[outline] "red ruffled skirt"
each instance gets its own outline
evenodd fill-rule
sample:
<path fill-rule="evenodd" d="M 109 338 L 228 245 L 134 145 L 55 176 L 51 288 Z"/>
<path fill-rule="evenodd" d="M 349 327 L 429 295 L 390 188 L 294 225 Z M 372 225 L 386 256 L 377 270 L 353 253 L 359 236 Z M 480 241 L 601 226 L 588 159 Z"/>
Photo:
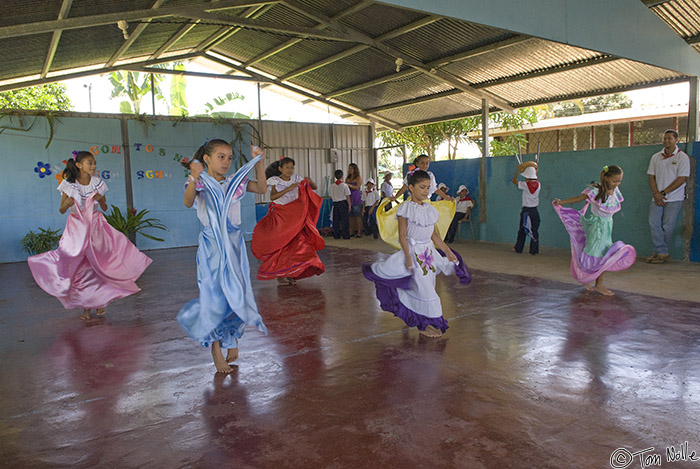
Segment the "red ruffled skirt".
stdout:
<path fill-rule="evenodd" d="M 323 273 L 325 268 L 316 252 L 324 248 L 325 244 L 316 227 L 322 200 L 311 188 L 308 181 L 304 180 L 299 185 L 299 196 L 295 201 L 282 205 L 271 203 L 268 214 L 257 223 L 253 232 L 251 249 L 254 256 L 262 262 L 258 270 L 257 279 L 268 280 L 287 277 L 299 279 Z"/>

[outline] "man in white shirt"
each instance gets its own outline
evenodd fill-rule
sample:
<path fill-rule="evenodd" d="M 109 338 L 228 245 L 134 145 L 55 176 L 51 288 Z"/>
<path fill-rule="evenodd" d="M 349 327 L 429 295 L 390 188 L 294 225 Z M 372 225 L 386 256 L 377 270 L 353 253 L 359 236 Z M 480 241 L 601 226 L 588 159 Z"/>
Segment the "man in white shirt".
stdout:
<path fill-rule="evenodd" d="M 690 161 L 688 155 L 677 147 L 678 139 L 678 133 L 672 129 L 664 132 L 663 141 L 664 149 L 652 156 L 647 173 L 649 177 L 649 184 L 653 197 L 650 207 L 649 216 L 649 222 L 653 246 L 653 253 L 646 262 L 657 264 L 666 262 L 669 257 L 669 245 L 671 241 L 674 228 L 685 197 L 685 191 L 686 181 L 690 174 Z"/>

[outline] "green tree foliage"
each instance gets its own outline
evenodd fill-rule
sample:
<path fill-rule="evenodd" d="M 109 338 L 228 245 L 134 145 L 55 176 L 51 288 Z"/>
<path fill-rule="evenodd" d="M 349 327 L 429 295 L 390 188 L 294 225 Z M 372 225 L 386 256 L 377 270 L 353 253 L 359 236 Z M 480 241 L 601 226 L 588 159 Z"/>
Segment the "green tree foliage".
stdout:
<path fill-rule="evenodd" d="M 501 112 L 491 114 L 490 119 L 493 123 L 493 127 L 508 130 L 518 130 L 522 128 L 525 123 L 534 124 L 537 120 L 537 110 L 534 108 L 522 108 L 517 110 L 516 114 Z M 518 132 L 514 132 L 504 137 L 498 138 L 494 138 L 490 143 L 490 152 L 491 156 L 505 156 L 517 154 L 518 142 L 522 148 L 526 148 L 527 140 L 524 134 Z"/>
<path fill-rule="evenodd" d="M 617 94 L 605 95 L 557 103 L 552 103 L 536 107 L 543 118 L 562 117 L 566 117 L 605 111 L 628 108 L 632 107 L 632 100 L 626 95 L 618 92 Z"/>
<path fill-rule="evenodd" d="M 66 85 L 59 83 L 52 83 L 44 85 L 3 92 L 0 92 L 0 108 L 5 109 L 49 110 L 62 111 L 71 111 L 73 108 L 71 101 L 67 94 L 67 89 Z"/>
<path fill-rule="evenodd" d="M 409 150 L 409 157 L 412 158 L 422 153 L 436 160 L 436 150 L 442 143 L 447 143 L 448 150 L 447 159 L 455 159 L 459 144 L 469 140 L 468 133 L 481 128 L 481 116 L 474 116 L 465 118 L 421 126 L 407 127 L 402 132 L 392 131 L 385 131 L 377 134 L 384 145 L 388 146 L 397 145 L 406 145 Z M 536 109 L 530 108 L 519 109 L 515 114 L 503 112 L 490 113 L 489 120 L 492 127 L 503 128 L 509 130 L 518 130 L 526 123 L 533 123 L 537 121 Z M 501 153 L 517 146 L 517 141 L 508 136 L 507 143 L 500 142 L 496 143 L 495 149 L 498 153 L 494 153 L 494 146 L 492 141 L 491 151 L 493 155 L 510 154 L 514 153 Z M 524 141 L 524 136 L 520 135 L 517 139 Z"/>
<path fill-rule="evenodd" d="M 151 92 L 151 74 L 126 71 L 117 71 L 110 74 L 109 80 L 113 87 L 111 98 L 123 97 L 128 98 L 120 103 L 120 112 L 130 114 L 141 114 L 141 102 L 144 96 Z M 163 95 L 158 85 L 162 82 L 163 76 L 159 74 L 153 74 L 153 84 L 157 99 L 164 100 Z"/>
<path fill-rule="evenodd" d="M 185 75 L 175 75 L 171 77 L 170 92 L 170 115 L 185 116 L 188 114 L 188 105 L 186 97 L 186 88 L 187 84 Z M 176 62 L 173 67 L 174 70 L 186 71 L 185 65 L 181 62 Z"/>

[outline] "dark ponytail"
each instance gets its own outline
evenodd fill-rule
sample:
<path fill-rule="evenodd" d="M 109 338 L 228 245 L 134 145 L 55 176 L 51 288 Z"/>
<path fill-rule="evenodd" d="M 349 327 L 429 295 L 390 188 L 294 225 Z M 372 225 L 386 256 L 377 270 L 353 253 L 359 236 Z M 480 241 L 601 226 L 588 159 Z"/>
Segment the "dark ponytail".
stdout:
<path fill-rule="evenodd" d="M 62 173 L 62 177 L 73 184 L 76 180 L 81 170 L 76 166 L 76 163 L 80 163 L 84 158 L 89 157 L 94 157 L 91 152 L 83 151 L 74 152 L 74 158 L 71 158 L 66 161 L 66 166 Z"/>
<path fill-rule="evenodd" d="M 212 155 L 215 150 L 217 146 L 223 145 L 230 146 L 230 144 L 224 140 L 220 139 L 214 139 L 206 141 L 206 143 L 198 148 L 191 159 L 187 161 L 181 161 L 182 166 L 189 170 L 191 165 L 194 160 L 196 160 L 206 166 L 204 159 L 204 155 Z"/>
<path fill-rule="evenodd" d="M 419 154 L 414 160 L 413 165 L 417 167 L 421 159 L 424 158 L 430 159 L 430 157 L 428 155 L 424 154 Z"/>
<path fill-rule="evenodd" d="M 616 165 L 606 165 L 603 169 L 600 174 L 600 183 L 593 183 L 593 186 L 598 189 L 598 193 L 594 199 L 605 203 L 607 199 L 607 186 L 606 181 L 608 177 L 610 177 L 622 174 L 622 168 Z"/>
<path fill-rule="evenodd" d="M 265 173 L 266 178 L 268 179 L 272 177 L 281 175 L 280 167 L 288 163 L 295 165 L 295 161 L 291 158 L 287 157 L 284 157 L 278 161 L 272 163 L 266 168 Z"/>

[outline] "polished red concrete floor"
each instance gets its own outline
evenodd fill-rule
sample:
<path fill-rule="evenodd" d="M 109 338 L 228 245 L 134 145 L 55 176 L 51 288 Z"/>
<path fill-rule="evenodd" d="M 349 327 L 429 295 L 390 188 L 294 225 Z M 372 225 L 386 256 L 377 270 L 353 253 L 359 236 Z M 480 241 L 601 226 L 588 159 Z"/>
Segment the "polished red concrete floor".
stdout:
<path fill-rule="evenodd" d="M 0 265 L 1 296 L 0 301 L 0 459 L 3 467 L 99 467 L 364 468 L 373 467 L 540 468 L 609 468 L 611 455 L 620 447 L 614 467 L 641 467 L 638 455 L 624 461 L 632 453 L 654 447 L 645 456 L 659 454 L 665 468 L 700 467 L 700 461 L 666 463 L 666 448 L 688 442 L 689 451 L 700 451 L 700 304 L 621 293 L 611 299 L 583 293 L 572 285 L 524 277 L 475 271 L 473 284 L 463 287 L 454 279 L 439 279 L 439 289 L 450 328 L 442 339 L 425 339 L 388 313 L 379 310 L 372 284 L 361 277 L 360 264 L 384 255 L 329 246 L 321 253 L 327 272 L 290 288 L 255 280 L 255 293 L 269 333 L 268 337 L 249 329 L 241 342 L 241 356 L 231 376 L 215 375 L 209 352 L 184 336 L 174 317 L 181 306 L 196 295 L 194 248 L 151 251 L 154 261 L 139 282 L 143 292 L 112 304 L 105 319 L 80 322 L 79 311 L 67 311 L 35 285 L 25 263 Z"/>

